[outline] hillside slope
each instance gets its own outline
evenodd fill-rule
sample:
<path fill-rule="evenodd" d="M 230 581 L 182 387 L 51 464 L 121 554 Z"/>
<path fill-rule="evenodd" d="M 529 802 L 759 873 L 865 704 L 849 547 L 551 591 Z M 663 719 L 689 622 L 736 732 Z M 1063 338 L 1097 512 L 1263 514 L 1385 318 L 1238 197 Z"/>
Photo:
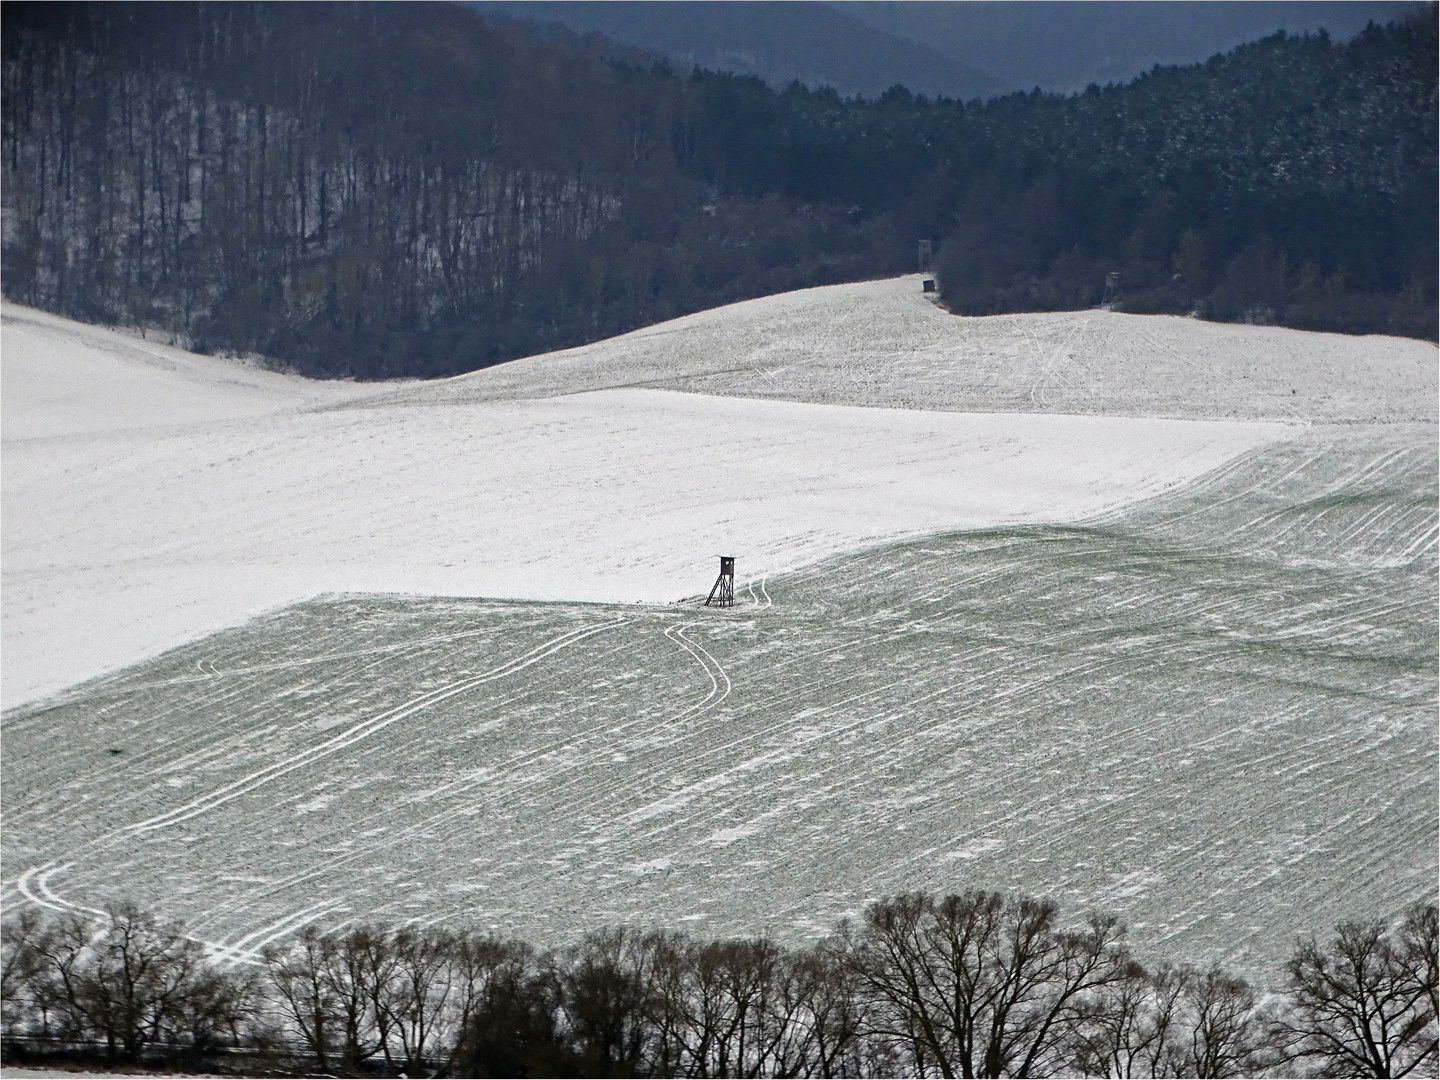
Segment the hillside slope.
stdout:
<path fill-rule="evenodd" d="M 776 92 L 756 78 L 602 61 L 595 44 L 494 22 L 461 4 L 181 6 L 114 2 L 3 6 L 1 125 L 9 142 L 0 167 L 5 298 L 85 320 L 161 328 L 202 348 L 277 356 L 307 374 L 370 379 L 443 376 L 606 337 L 744 298 L 896 274 L 917 265 L 917 240 L 933 241 L 936 279 L 949 307 L 968 314 L 1095 309 L 1117 272 L 1124 310 L 1434 339 L 1436 333 L 1437 35 L 1433 9 L 1343 42 L 1278 34 L 1193 66 L 1155 69 L 1131 82 L 1067 97 L 1021 92 L 980 103 L 918 98 L 899 88 L 870 102 L 797 86 Z M 765 7 L 778 20 L 846 21 L 824 5 Z M 741 5 L 664 5 L 666 11 L 734 14 Z"/>
<path fill-rule="evenodd" d="M 743 579 L 735 610 L 364 596 L 320 598 L 184 645 L 157 659 L 6 713 L 4 899 L 87 908 L 125 894 L 243 956 L 310 923 L 329 930 L 354 920 L 469 926 L 554 945 L 617 922 L 792 941 L 822 935 L 876 896 L 908 889 L 1013 888 L 1055 896 L 1075 919 L 1093 905 L 1123 916 L 1142 958 L 1221 962 L 1272 987 L 1295 937 L 1358 914 L 1386 914 L 1433 893 L 1436 876 L 1436 480 L 1433 426 L 1393 425 L 1381 432 L 1331 428 L 1263 448 L 1192 485 L 1086 526 L 985 529 L 874 547 L 782 576 Z"/>
<path fill-rule="evenodd" d="M 485 401 L 634 386 L 795 401 L 935 410 L 1026 412 L 1347 423 L 1436 422 L 1440 384 L 1435 345 L 1407 338 L 1310 333 L 1281 328 L 1211 323 L 1177 316 L 1137 316 L 1097 310 L 968 318 L 949 315 L 923 297 L 919 275 L 801 290 L 705 311 L 588 346 L 524 359 L 447 380 L 418 384 L 373 400 L 375 405 Z"/>
<path fill-rule="evenodd" d="M 296 378 L 233 360 L 200 355 L 155 341 L 94 326 L 5 302 L 0 308 L 4 331 L 4 389 L 0 405 L 5 441 L 87 435 L 106 435 L 157 427 L 177 428 L 259 416 L 287 409 L 374 395 L 377 388 L 350 383 Z"/>
<path fill-rule="evenodd" d="M 898 83 L 917 93 L 967 100 L 1004 93 L 1010 87 L 981 70 L 983 65 L 958 63 L 925 44 L 902 38 L 854 18 L 844 9 L 816 3 L 773 4 L 737 2 L 718 4 L 680 0 L 661 5 L 621 1 L 602 4 L 516 0 L 483 0 L 476 8 L 542 24 L 557 23 L 581 34 L 597 34 L 665 56 L 683 73 L 695 67 L 759 77 L 779 91 L 795 81 L 817 88 L 827 85 L 844 96 L 859 95 L 874 99 Z"/>
<path fill-rule="evenodd" d="M 1029 350 L 1049 319 L 959 320 L 938 314 L 905 280 L 821 290 L 741 304 L 591 347 L 442 383 L 382 388 L 308 382 L 145 346 L 133 339 L 8 307 L 5 314 L 4 623 L 6 704 L 16 704 L 320 592 L 388 592 L 584 601 L 667 602 L 708 589 L 713 555 L 723 548 L 752 572 L 775 573 L 888 539 L 951 529 L 1075 521 L 1162 490 L 1288 432 L 1301 408 L 1269 408 L 1266 423 L 1221 420 L 1178 399 L 1143 405 L 1182 360 L 1160 350 L 1153 374 L 1124 377 L 1131 354 L 1076 336 L 1070 352 L 1121 390 L 1073 416 L 1061 410 L 1066 374 L 1047 368 L 1037 392 L 1034 366 L 1001 364 L 996 356 Z M 1382 409 L 1407 420 L 1435 405 L 1396 389 L 1427 347 L 1413 342 L 1318 338 L 1321 348 L 1293 347 L 1289 369 L 1314 354 L 1305 407 L 1328 418 Z M 1243 347 L 1216 360 L 1206 341 L 1216 328 L 1181 322 L 1174 337 L 1196 327 L 1207 362 L 1255 364 Z M 1343 377 L 1345 356 L 1374 370 L 1373 386 L 1351 393 Z M 913 408 L 857 409 L 839 402 Z"/>
<path fill-rule="evenodd" d="M 3 558 L 5 738 L 2 900 L 84 911 L 126 895 L 239 958 L 310 923 L 331 930 L 351 920 L 449 922 L 556 944 L 617 921 L 793 940 L 817 936 L 879 894 L 914 888 L 1018 888 L 1121 914 L 1142 956 L 1230 962 L 1263 982 L 1278 974 L 1295 935 L 1432 896 L 1437 870 L 1437 437 L 1433 346 L 1097 313 L 964 320 L 940 315 L 907 279 L 791 294 L 717 310 L 613 341 L 434 384 L 312 384 L 4 308 Z M 720 552 L 739 556 L 738 606 L 698 607 Z"/>

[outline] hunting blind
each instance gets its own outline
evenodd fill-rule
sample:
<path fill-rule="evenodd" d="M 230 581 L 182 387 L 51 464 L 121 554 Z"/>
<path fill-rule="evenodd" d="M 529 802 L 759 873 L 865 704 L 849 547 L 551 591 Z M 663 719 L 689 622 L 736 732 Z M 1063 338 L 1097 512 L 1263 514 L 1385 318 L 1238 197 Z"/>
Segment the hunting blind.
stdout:
<path fill-rule="evenodd" d="M 720 573 L 704 605 L 711 606 L 712 602 L 718 607 L 734 607 L 734 572 L 735 556 L 720 556 Z"/>

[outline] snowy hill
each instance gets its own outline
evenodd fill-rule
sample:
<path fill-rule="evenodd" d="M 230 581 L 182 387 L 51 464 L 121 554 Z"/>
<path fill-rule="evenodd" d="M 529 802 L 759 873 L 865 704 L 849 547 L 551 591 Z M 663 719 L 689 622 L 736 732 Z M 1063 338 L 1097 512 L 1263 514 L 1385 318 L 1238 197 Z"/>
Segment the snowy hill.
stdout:
<path fill-rule="evenodd" d="M 915 277 L 814 290 L 737 304 L 580 349 L 527 360 L 438 383 L 385 386 L 313 382 L 204 357 L 7 305 L 4 316 L 4 697 L 12 705 L 312 595 L 333 592 L 387 592 L 557 600 L 669 602 L 707 589 L 715 551 L 738 554 L 743 574 L 775 573 L 887 539 L 961 528 L 1080 520 L 1187 480 L 1308 421 L 1434 420 L 1434 350 L 1413 340 L 1354 338 L 1095 313 L 955 319 L 921 298 Z"/>
<path fill-rule="evenodd" d="M 0 397 L 0 425 L 6 444 L 31 439 L 102 435 L 160 427 L 178 428 L 257 416 L 310 404 L 375 394 L 376 388 L 295 378 L 237 361 L 199 355 L 138 337 L 84 324 L 6 302 L 0 309 L 3 331 L 3 393 Z"/>
<path fill-rule="evenodd" d="M 1351 423 L 1437 421 L 1437 367 L 1435 346 L 1417 340 L 1381 336 L 1359 337 L 1210 322 L 1172 316 L 1138 316 L 1096 310 L 967 318 L 949 315 L 923 297 L 918 275 L 780 294 L 695 314 L 589 346 L 522 360 L 393 393 L 386 400 L 397 403 L 454 402 L 556 395 L 596 389 L 635 386 L 794 401 L 972 412 L 1030 412 Z"/>
<path fill-rule="evenodd" d="M 444 921 L 555 943 L 617 921 L 786 938 L 817 936 L 885 891 L 979 885 L 1028 890 L 1119 913 L 1153 955 L 1276 973 L 1295 936 L 1356 913 L 1398 910 L 1436 880 L 1436 372 L 1433 346 L 1097 313 L 958 320 L 938 312 L 906 278 L 772 297 L 445 382 L 386 386 L 311 383 L 8 307 L 3 310 L 4 866 L 0 898 L 85 911 L 123 894 L 240 954 L 314 923 Z M 708 589 L 719 552 L 740 556 L 739 606 L 729 612 L 671 603 Z"/>

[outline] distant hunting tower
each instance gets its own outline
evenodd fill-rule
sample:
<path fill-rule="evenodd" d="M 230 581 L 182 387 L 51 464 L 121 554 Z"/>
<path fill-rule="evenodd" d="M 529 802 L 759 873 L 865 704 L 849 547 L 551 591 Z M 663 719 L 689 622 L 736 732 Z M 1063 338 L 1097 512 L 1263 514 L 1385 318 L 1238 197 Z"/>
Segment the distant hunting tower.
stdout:
<path fill-rule="evenodd" d="M 933 252 L 931 239 L 922 239 L 918 241 L 918 250 L 917 259 L 919 272 L 924 273 L 930 269 Z"/>
<path fill-rule="evenodd" d="M 1107 309 L 1118 300 L 1120 288 L 1120 271 L 1113 271 L 1106 274 L 1101 306 Z"/>
<path fill-rule="evenodd" d="M 705 606 L 709 606 L 714 602 L 716 606 L 725 607 L 734 607 L 734 572 L 735 556 L 720 556 L 720 573 L 706 601 Z"/>

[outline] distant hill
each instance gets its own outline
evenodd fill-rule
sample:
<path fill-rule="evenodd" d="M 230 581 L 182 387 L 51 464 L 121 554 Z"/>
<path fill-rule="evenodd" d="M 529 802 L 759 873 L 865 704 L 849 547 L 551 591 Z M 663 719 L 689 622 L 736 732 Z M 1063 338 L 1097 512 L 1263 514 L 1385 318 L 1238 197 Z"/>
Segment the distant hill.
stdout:
<path fill-rule="evenodd" d="M 850 16 L 847 10 L 820 3 L 706 2 L 702 0 L 673 0 L 663 3 L 618 0 L 602 3 L 526 0 L 482 0 L 473 7 L 540 24 L 557 23 L 577 33 L 593 33 L 661 54 L 686 71 L 693 67 L 759 77 L 778 90 L 795 81 L 814 88 L 831 86 L 842 94 L 874 98 L 898 83 L 919 94 L 962 99 L 993 96 L 1012 87 L 982 70 L 980 63 L 959 61 L 919 41 L 907 30 L 903 37 Z"/>
<path fill-rule="evenodd" d="M 308 373 L 372 378 L 445 375 L 605 337 L 746 297 L 914 271 L 918 238 L 935 241 L 935 271 L 945 303 L 964 314 L 1093 308 L 1118 272 L 1122 308 L 1349 332 L 1436 335 L 1437 44 L 1435 11 L 1346 40 L 1276 34 L 1196 65 L 1155 69 L 1128 83 L 1066 96 L 1021 92 L 984 101 L 922 98 L 896 87 L 868 100 L 793 84 L 777 91 L 757 77 L 678 68 L 651 55 L 453 4 L 103 4 L 3 5 L 0 179 L 5 296 L 93 322 L 160 328 L 200 349 L 264 353 Z"/>
<path fill-rule="evenodd" d="M 1194 63 L 1281 30 L 1291 34 L 1327 32 L 1335 40 L 1349 40 L 1371 22 L 1382 25 L 1424 7 L 1414 0 L 1166 0 L 1033 0 L 1023 3 L 976 0 L 847 0 L 768 3 L 743 0 L 697 0 L 585 2 L 581 0 L 477 0 L 471 6 L 540 25 L 561 26 L 574 33 L 604 35 L 610 52 L 622 55 L 625 45 L 664 56 L 684 71 L 694 67 L 758 77 L 777 90 L 796 80 L 813 88 L 829 86 L 844 94 L 873 98 L 897 83 L 918 94 L 967 100 L 1034 88 L 1063 93 L 1129 80 L 1155 66 Z"/>
<path fill-rule="evenodd" d="M 1390 0 L 1274 0 L 1270 2 L 1167 0 L 1033 0 L 1026 2 L 929 2 L 925 0 L 848 0 L 831 5 L 850 18 L 941 54 L 957 64 L 981 66 L 1007 90 L 1081 91 L 1091 83 L 1125 82 L 1155 66 L 1194 63 L 1281 30 L 1294 34 L 1326 32 L 1335 40 L 1349 40 L 1372 22 L 1382 25 L 1423 8 L 1423 4 Z"/>

